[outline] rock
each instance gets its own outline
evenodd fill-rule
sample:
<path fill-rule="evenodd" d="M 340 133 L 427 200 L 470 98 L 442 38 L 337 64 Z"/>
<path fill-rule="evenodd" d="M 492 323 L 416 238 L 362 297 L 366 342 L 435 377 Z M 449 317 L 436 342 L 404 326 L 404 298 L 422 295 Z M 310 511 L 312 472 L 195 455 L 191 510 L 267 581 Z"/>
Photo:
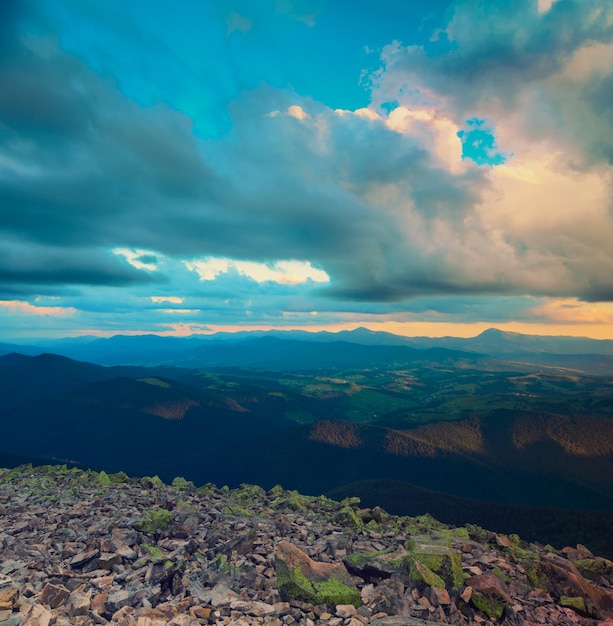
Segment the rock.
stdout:
<path fill-rule="evenodd" d="M 46 609 L 40 604 L 33 604 L 26 613 L 20 626 L 49 626 L 52 617 L 52 613 Z"/>
<path fill-rule="evenodd" d="M 343 618 L 348 618 L 357 615 L 357 610 L 355 606 L 351 604 L 347 605 L 337 605 L 335 609 L 336 615 Z"/>
<path fill-rule="evenodd" d="M 205 594 L 205 603 L 210 604 L 214 607 L 230 606 L 231 602 L 239 598 L 238 594 L 231 589 L 224 583 L 220 583 L 215 585 L 212 589 Z"/>
<path fill-rule="evenodd" d="M 341 604 L 352 604 L 357 607 L 361 605 L 360 595 L 345 567 L 328 563 L 315 562 L 304 552 L 285 540 L 276 545 L 275 554 L 275 566 L 277 581 L 277 586 L 282 600 L 288 601 L 294 599 L 315 604 L 326 604 L 335 606 Z"/>
<path fill-rule="evenodd" d="M 588 582 L 580 573 L 574 563 L 556 555 L 545 555 L 538 564 L 538 572 L 547 588 L 554 597 L 576 598 L 581 597 L 584 601 L 585 610 L 580 611 L 576 606 L 571 607 L 585 615 L 601 619 L 605 617 L 613 617 L 613 594 L 606 591 Z"/>
<path fill-rule="evenodd" d="M 351 573 L 358 575 L 368 581 L 375 579 L 388 578 L 393 575 L 401 576 L 407 585 L 412 581 L 418 581 L 430 586 L 447 587 L 451 588 L 458 587 L 463 583 L 462 562 L 461 553 L 449 547 L 449 539 L 445 537 L 437 537 L 419 535 L 411 537 L 412 546 L 410 550 L 381 551 L 377 552 L 355 552 L 349 555 L 344 561 L 347 568 Z"/>
<path fill-rule="evenodd" d="M 449 594 L 446 589 L 437 587 L 433 587 L 430 589 L 430 593 L 429 597 L 430 601 L 433 606 L 446 605 L 451 605 L 451 600 Z"/>
<path fill-rule="evenodd" d="M 377 619 L 370 622 L 371 626 L 444 626 L 444 622 L 427 621 L 414 617 L 400 617 L 393 616 Z"/>
<path fill-rule="evenodd" d="M 99 556 L 99 550 L 95 549 L 82 552 L 76 555 L 71 559 L 70 563 L 71 567 L 76 568 L 81 567 L 90 561 Z"/>
<path fill-rule="evenodd" d="M 69 590 L 60 585 L 54 585 L 50 583 L 47 583 L 44 588 L 39 599 L 40 603 L 48 606 L 52 609 L 62 606 L 70 594 Z"/>
<path fill-rule="evenodd" d="M 86 592 L 75 590 L 70 594 L 67 605 L 67 609 L 70 616 L 74 617 L 87 615 L 89 611 L 91 603 L 91 592 Z"/>
<path fill-rule="evenodd" d="M 266 603 L 254 601 L 232 600 L 230 603 L 230 608 L 234 610 L 239 610 L 243 612 L 256 617 L 274 615 L 276 611 L 274 606 Z"/>
<path fill-rule="evenodd" d="M 120 555 L 116 553 L 101 553 L 97 560 L 97 567 L 101 569 L 112 571 L 113 565 L 120 565 L 122 561 Z"/>
<path fill-rule="evenodd" d="M 596 557 L 592 558 L 578 559 L 574 561 L 574 565 L 582 576 L 591 582 L 595 582 L 602 577 L 610 583 L 613 584 L 613 562 L 606 559 Z"/>
<path fill-rule="evenodd" d="M 467 586 L 462 592 L 459 597 L 466 603 L 470 601 L 472 594 L 473 590 L 471 586 Z"/>
<path fill-rule="evenodd" d="M 131 604 L 135 592 L 126 589 L 122 589 L 108 595 L 106 602 L 107 610 L 113 614 L 120 610 L 122 608 Z"/>
<path fill-rule="evenodd" d="M 506 608 L 511 606 L 512 602 L 507 588 L 503 581 L 493 574 L 484 574 L 480 576 L 474 576 L 466 581 L 466 585 L 471 587 L 472 591 L 470 601 L 473 606 L 487 615 L 488 617 L 497 619 L 501 618 Z"/>
<path fill-rule="evenodd" d="M 12 611 L 16 604 L 19 596 L 19 589 L 11 586 L 0 589 L 0 610 L 5 610 Z"/>
<path fill-rule="evenodd" d="M 612 594 L 610 576 L 612 564 L 582 547 L 564 549 L 562 556 L 536 545 L 477 529 L 450 529 L 428 517 L 400 518 L 378 511 L 358 508 L 351 499 L 341 503 L 284 491 L 280 486 L 266 493 L 259 488 L 182 490 L 161 484 L 149 489 L 142 481 L 95 483 L 89 472 L 31 468 L 10 473 L 14 477 L 0 482 L 0 626 L 18 626 L 27 614 L 32 626 L 48 620 L 48 626 L 93 626 L 111 621 L 113 626 L 203 626 L 260 625 L 279 626 L 359 626 L 369 622 L 393 626 L 437 623 L 518 626 L 545 624 L 587 626 L 609 616 Z M 297 574 L 311 596 L 289 593 L 283 578 L 283 567 Z M 322 597 L 318 584 L 332 579 L 337 589 L 354 593 L 351 599 Z M 353 527 L 347 506 L 364 524 L 357 533 Z M 462 570 L 471 576 L 464 585 Z M 146 536 L 135 528 L 153 531 Z"/>
<path fill-rule="evenodd" d="M 189 615 L 181 614 L 183 615 L 178 615 L 168 622 L 168 626 L 189 626 L 195 623 Z M 199 622 L 195 622 L 197 624 Z"/>

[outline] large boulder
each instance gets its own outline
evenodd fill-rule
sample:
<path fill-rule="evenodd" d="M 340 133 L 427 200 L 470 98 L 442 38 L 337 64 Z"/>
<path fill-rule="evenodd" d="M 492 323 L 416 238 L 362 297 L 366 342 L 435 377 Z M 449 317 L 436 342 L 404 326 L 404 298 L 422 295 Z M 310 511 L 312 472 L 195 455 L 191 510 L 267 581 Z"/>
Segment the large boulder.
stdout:
<path fill-rule="evenodd" d="M 449 589 L 458 588 L 464 583 L 461 554 L 450 546 L 448 537 L 424 534 L 411 536 L 406 548 L 390 551 L 351 553 L 344 561 L 350 572 L 360 576 L 367 581 L 384 579 L 393 576 L 402 580 L 405 584 Z"/>
<path fill-rule="evenodd" d="M 360 595 L 351 576 L 343 565 L 315 562 L 304 552 L 287 541 L 282 541 L 275 547 L 275 566 L 278 590 L 283 601 L 297 600 L 315 605 L 325 604 L 331 606 L 351 604 L 357 607 L 361 606 Z"/>
<path fill-rule="evenodd" d="M 538 565 L 538 574 L 544 588 L 552 594 L 558 600 L 564 598 L 566 606 L 574 609 L 580 613 L 594 618 L 613 617 L 613 593 L 588 582 L 581 574 L 574 563 L 564 558 L 554 554 L 548 554 L 543 557 Z M 572 603 L 569 599 L 575 599 Z M 582 604 L 579 599 L 583 600 Z"/>

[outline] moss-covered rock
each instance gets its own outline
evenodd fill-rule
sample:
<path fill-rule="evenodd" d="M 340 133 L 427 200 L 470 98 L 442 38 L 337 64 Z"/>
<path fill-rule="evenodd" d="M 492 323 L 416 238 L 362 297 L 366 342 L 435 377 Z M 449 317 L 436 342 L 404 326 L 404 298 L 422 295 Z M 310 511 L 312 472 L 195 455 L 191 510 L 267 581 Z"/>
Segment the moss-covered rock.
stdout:
<path fill-rule="evenodd" d="M 462 562 L 460 553 L 449 550 L 447 553 L 440 554 L 421 550 L 417 549 L 412 552 L 414 559 L 426 566 L 445 582 L 444 586 L 449 588 L 453 587 L 456 588 L 463 584 L 464 578 L 462 568 Z"/>
<path fill-rule="evenodd" d="M 143 477 L 140 481 L 143 486 L 151 489 L 152 488 L 158 489 L 163 487 L 164 485 L 163 481 L 159 478 L 160 477 L 156 475 L 151 477 L 147 476 Z"/>
<path fill-rule="evenodd" d="M 411 558 L 410 561 L 410 567 L 409 571 L 411 580 L 415 582 L 420 582 L 430 587 L 445 588 L 445 583 L 441 577 L 435 573 L 426 565 L 415 558 Z"/>
<path fill-rule="evenodd" d="M 362 529 L 364 525 L 362 520 L 350 506 L 343 506 L 336 514 L 334 518 L 335 522 L 352 530 L 357 531 Z"/>
<path fill-rule="evenodd" d="M 172 513 L 165 509 L 151 509 L 140 519 L 136 520 L 133 524 L 136 529 L 147 534 L 155 534 L 163 531 L 167 529 L 172 520 Z"/>
<path fill-rule="evenodd" d="M 277 584 L 281 599 L 285 601 L 296 600 L 313 604 L 335 606 L 339 604 L 351 604 L 357 607 L 361 606 L 360 594 L 357 590 L 346 585 L 336 578 L 330 578 L 320 582 L 309 580 L 298 568 L 288 569 L 277 569 Z"/>
<path fill-rule="evenodd" d="M 116 473 L 108 475 L 112 484 L 127 484 L 131 482 L 130 478 L 125 472 L 121 471 Z"/>
<path fill-rule="evenodd" d="M 596 581 L 601 577 L 605 578 L 609 583 L 613 583 L 613 562 L 603 558 L 587 558 L 573 562 L 579 571 L 587 580 Z"/>
<path fill-rule="evenodd" d="M 473 592 L 471 599 L 472 604 L 480 611 L 492 618 L 497 619 L 501 618 L 505 609 L 505 604 L 497 598 L 483 594 L 479 592 Z"/>
<path fill-rule="evenodd" d="M 285 540 L 277 545 L 275 552 L 275 565 L 277 584 L 280 596 L 283 601 L 296 600 L 313 604 L 334 606 L 340 604 L 351 604 L 357 607 L 361 606 L 360 595 L 351 578 L 344 566 L 314 562 L 305 553 Z"/>
<path fill-rule="evenodd" d="M 105 486 L 112 484 L 111 481 L 110 477 L 108 475 L 105 471 L 101 471 L 96 477 L 94 481 L 96 483 L 94 484 Z"/>
<path fill-rule="evenodd" d="M 570 608 L 582 614 L 586 614 L 586 607 L 584 598 L 580 596 L 568 597 L 570 596 L 561 596 L 559 600 L 561 606 Z"/>
<path fill-rule="evenodd" d="M 179 476 L 174 478 L 171 484 L 173 488 L 183 491 L 195 491 L 195 486 L 193 482 L 186 479 L 183 477 Z"/>

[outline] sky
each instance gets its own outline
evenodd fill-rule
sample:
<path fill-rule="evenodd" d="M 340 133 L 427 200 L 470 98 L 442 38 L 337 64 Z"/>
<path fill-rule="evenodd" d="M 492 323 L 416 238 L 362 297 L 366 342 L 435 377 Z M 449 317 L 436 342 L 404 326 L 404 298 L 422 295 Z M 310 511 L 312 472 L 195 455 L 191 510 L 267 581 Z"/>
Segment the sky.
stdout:
<path fill-rule="evenodd" d="M 409 335 L 473 336 L 490 327 L 525 333 L 613 338 L 613 4 L 608 0 L 391 0 L 379 3 L 339 0 L 0 0 L 0 339 L 146 333 L 185 335 L 247 329 L 290 328 L 339 330 L 361 326 Z"/>

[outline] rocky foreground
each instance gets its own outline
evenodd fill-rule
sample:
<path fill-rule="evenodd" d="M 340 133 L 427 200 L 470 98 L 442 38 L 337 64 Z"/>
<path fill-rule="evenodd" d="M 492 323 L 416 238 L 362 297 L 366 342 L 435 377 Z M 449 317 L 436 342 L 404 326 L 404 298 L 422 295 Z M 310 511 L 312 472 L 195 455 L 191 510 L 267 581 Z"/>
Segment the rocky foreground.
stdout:
<path fill-rule="evenodd" d="M 525 543 L 516 536 L 497 535 L 475 526 L 451 529 L 427 516 L 416 518 L 390 516 L 380 509 L 361 509 L 356 498 L 338 503 L 323 497 L 308 497 L 276 487 L 267 492 L 252 485 L 233 490 L 207 485 L 198 489 L 182 478 L 164 486 L 157 477 L 138 479 L 58 467 L 28 467 L 0 471 L 0 626 L 52 626 L 108 624 L 135 626 L 249 625 L 329 624 L 334 626 L 446 624 L 613 624 L 613 564 L 581 546 L 560 550 Z"/>

